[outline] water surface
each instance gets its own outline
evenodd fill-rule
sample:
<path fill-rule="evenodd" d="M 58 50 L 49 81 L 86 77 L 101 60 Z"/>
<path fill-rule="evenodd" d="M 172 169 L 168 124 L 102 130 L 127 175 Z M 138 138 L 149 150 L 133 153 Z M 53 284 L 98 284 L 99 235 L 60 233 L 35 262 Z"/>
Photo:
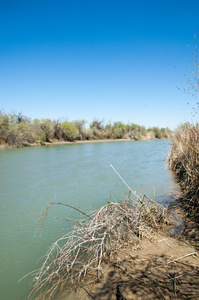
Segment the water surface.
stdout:
<path fill-rule="evenodd" d="M 51 201 L 61 202 L 69 204 L 86 211 L 97 209 L 111 199 L 119 200 L 121 194 L 127 193 L 127 188 L 109 165 L 112 164 L 129 186 L 139 194 L 145 193 L 159 201 L 163 200 L 169 192 L 174 192 L 177 188 L 171 173 L 166 166 L 166 160 L 170 145 L 170 141 L 146 141 L 142 142 L 115 142 L 61 145 L 16 149 L 8 149 L 0 151 L 0 243 L 0 281 L 1 299 L 8 300 L 16 300 L 27 299 L 30 288 L 31 276 L 18 283 L 18 279 L 41 265 L 41 261 L 36 261 L 45 254 L 50 244 L 71 228 L 71 223 L 61 220 L 63 218 L 74 219 L 79 217 L 78 213 L 68 208 L 58 206 L 52 208 L 50 214 L 52 218 L 48 219 L 41 235 L 39 233 L 35 234 L 39 217 L 43 208 Z"/>

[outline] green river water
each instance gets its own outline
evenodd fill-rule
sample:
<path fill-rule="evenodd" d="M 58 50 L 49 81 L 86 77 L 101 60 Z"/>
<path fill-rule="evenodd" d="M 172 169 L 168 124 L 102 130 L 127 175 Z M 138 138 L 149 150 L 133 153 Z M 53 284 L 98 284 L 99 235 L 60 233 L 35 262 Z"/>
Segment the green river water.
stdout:
<path fill-rule="evenodd" d="M 39 217 L 43 208 L 51 201 L 61 202 L 69 204 L 86 211 L 97 209 L 111 199 L 118 201 L 121 195 L 127 192 L 127 188 L 108 164 L 112 164 L 129 186 L 139 194 L 145 193 L 160 202 L 171 192 L 175 192 L 177 188 L 171 173 L 166 166 L 166 159 L 171 145 L 169 141 L 141 141 L 137 142 L 115 142 L 60 145 L 15 149 L 0 150 L 0 282 L 0 300 L 17 300 L 28 299 L 32 277 L 30 276 L 19 282 L 20 278 L 41 266 L 42 261 L 41 257 L 44 256 L 50 245 L 62 235 L 71 229 L 71 222 L 67 222 L 62 218 L 75 219 L 79 217 L 78 213 L 68 208 L 58 206 L 52 207 L 49 218 L 44 227 L 42 233 L 39 231 L 35 234 Z"/>

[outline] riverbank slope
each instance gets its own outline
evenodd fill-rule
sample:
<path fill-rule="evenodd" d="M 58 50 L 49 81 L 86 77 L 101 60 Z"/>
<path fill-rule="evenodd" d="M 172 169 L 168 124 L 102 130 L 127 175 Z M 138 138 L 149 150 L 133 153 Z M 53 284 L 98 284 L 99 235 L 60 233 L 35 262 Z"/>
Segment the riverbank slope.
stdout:
<path fill-rule="evenodd" d="M 18 147 L 17 148 L 25 147 L 44 146 L 56 145 L 73 144 L 93 143 L 113 142 L 128 142 L 139 141 L 158 140 L 168 140 L 172 138 L 172 134 L 170 134 L 165 138 L 157 138 L 152 134 L 150 134 L 148 135 L 143 136 L 139 139 L 126 138 L 124 139 L 98 139 L 82 140 L 68 141 L 58 140 L 54 139 L 48 142 L 43 142 L 39 141 L 32 143 L 26 143 Z M 0 149 L 16 148 L 16 147 L 9 146 L 7 143 L 0 143 Z"/>
<path fill-rule="evenodd" d="M 158 234 L 140 241 L 139 247 L 125 248 L 119 250 L 115 255 L 115 259 L 112 263 L 108 262 L 104 262 L 102 266 L 103 276 L 100 282 L 94 284 L 92 273 L 86 282 L 76 292 L 64 293 L 60 300 L 68 299 L 69 300 L 75 299 L 80 300 L 98 299 L 103 300 L 116 300 L 121 299 L 125 300 L 162 299 L 170 300 L 171 299 L 199 299 L 199 278 L 198 273 L 199 263 L 198 259 L 199 253 L 194 246 L 190 245 L 186 239 L 182 236 L 176 239 L 165 234 Z"/>

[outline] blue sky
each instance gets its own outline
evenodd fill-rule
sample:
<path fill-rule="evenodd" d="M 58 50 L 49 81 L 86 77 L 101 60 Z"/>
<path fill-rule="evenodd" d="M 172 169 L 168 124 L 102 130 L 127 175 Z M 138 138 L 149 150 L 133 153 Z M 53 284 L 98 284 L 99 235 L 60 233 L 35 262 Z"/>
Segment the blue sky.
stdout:
<path fill-rule="evenodd" d="M 125 123 L 136 123 L 147 127 L 155 126 L 175 128 L 182 122 L 192 120 L 191 107 L 186 102 L 195 103 L 196 99 L 176 87 L 187 87 L 183 75 L 191 76 L 190 63 L 194 45 L 194 34 L 199 34 L 199 0 L 193 0 L 116 0 L 112 1 L 64 0 L 49 1 L 39 0 L 0 0 L 0 109 L 6 112 L 21 112 L 25 115 L 32 118 L 49 118 L 53 119 L 66 118 L 70 121 L 84 119 L 90 122 L 95 118 L 109 122 L 121 121 Z"/>

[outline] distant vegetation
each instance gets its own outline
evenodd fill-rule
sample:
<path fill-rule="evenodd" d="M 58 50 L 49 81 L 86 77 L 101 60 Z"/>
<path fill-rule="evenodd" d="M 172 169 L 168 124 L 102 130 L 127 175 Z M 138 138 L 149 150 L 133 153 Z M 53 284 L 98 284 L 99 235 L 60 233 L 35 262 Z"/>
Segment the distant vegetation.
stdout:
<path fill-rule="evenodd" d="M 66 120 L 63 121 L 59 120 L 53 121 L 49 119 L 36 119 L 32 120 L 20 113 L 18 114 L 7 114 L 1 111 L 0 112 L 0 146 L 4 145 L 6 147 L 17 147 L 28 146 L 31 144 L 38 143 L 42 144 L 46 142 L 65 141 L 73 142 L 78 140 L 82 141 L 86 140 L 109 139 L 129 139 L 133 140 L 170 138 L 171 132 L 168 128 L 161 128 L 155 127 L 147 129 L 143 126 L 132 123 L 127 125 L 121 122 L 107 123 L 106 125 L 103 120 L 94 119 L 92 123 L 88 124 L 88 122 L 84 120 L 78 120 L 70 122 Z"/>

